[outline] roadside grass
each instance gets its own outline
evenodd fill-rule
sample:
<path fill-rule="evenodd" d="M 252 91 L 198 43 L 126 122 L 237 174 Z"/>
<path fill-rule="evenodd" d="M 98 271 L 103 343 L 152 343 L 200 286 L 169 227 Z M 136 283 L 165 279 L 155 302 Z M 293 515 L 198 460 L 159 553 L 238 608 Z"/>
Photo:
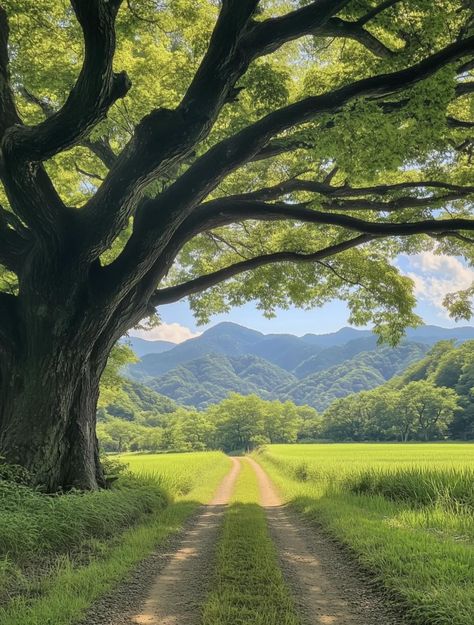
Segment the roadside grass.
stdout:
<path fill-rule="evenodd" d="M 243 461 L 231 504 L 225 514 L 216 553 L 215 572 L 211 590 L 204 605 L 201 625 L 292 625 L 299 625 L 300 621 L 297 616 L 294 604 L 279 567 L 276 550 L 269 534 L 264 510 L 258 505 L 259 491 L 255 473 L 247 462 Z"/>
<path fill-rule="evenodd" d="M 0 625 L 71 625 L 77 622 L 92 603 L 126 577 L 131 568 L 147 555 L 170 535 L 178 530 L 198 506 L 211 498 L 218 484 L 229 469 L 229 460 L 221 453 L 210 453 L 211 459 L 205 454 L 189 454 L 186 462 L 188 471 L 195 469 L 196 478 L 186 495 L 164 490 L 163 485 L 167 480 L 154 480 L 149 475 L 121 478 L 112 490 L 95 493 L 66 495 L 53 498 L 33 493 L 33 502 L 22 508 L 21 497 L 8 520 L 8 528 L 18 522 L 26 537 L 29 531 L 28 520 L 36 506 L 41 512 L 35 520 L 47 523 L 46 534 L 49 538 L 43 542 L 41 534 L 37 534 L 37 543 L 27 538 L 24 549 L 16 543 L 21 539 L 21 531 L 10 535 L 10 543 L 6 542 L 6 531 L 0 551 L 0 586 L 3 595 L 0 599 Z M 48 499 L 49 513 L 43 518 L 43 502 L 38 503 L 34 497 Z M 179 474 L 182 455 L 173 453 L 177 474 Z M 69 520 L 72 530 L 70 543 L 64 530 Z M 89 511 L 92 517 L 80 527 L 80 521 L 73 518 L 77 512 L 77 517 L 87 519 Z M 11 514 L 2 508 L 0 514 L 0 536 L 2 517 Z M 155 473 L 160 476 L 159 459 L 155 459 Z"/>
<path fill-rule="evenodd" d="M 407 618 L 417 625 L 472 625 L 474 610 L 474 520 L 472 505 L 474 445 L 352 445 L 270 446 L 255 458 L 264 466 L 283 495 L 299 513 L 327 531 L 352 552 L 361 565 Z M 363 457 L 364 447 L 366 452 L 365 463 Z"/>
<path fill-rule="evenodd" d="M 119 461 L 126 463 L 132 472 L 141 476 L 152 477 L 160 482 L 166 490 L 179 495 L 186 495 L 212 471 L 216 461 L 222 460 L 223 455 L 219 452 L 192 452 L 188 453 L 144 454 L 129 453 L 115 456 Z"/>

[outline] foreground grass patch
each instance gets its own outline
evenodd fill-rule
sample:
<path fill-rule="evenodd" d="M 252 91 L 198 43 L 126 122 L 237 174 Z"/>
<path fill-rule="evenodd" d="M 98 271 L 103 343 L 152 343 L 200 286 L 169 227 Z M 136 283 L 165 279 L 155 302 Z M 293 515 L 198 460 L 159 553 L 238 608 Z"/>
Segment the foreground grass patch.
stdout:
<path fill-rule="evenodd" d="M 128 478 L 133 485 L 135 515 L 127 516 L 116 515 L 116 510 L 111 503 L 111 494 L 118 495 L 120 500 L 127 499 L 127 488 L 123 485 L 111 491 L 60 497 L 56 499 L 69 500 L 67 505 L 73 509 L 76 498 L 82 506 L 90 497 L 100 509 L 101 524 L 92 526 L 93 531 L 83 532 L 83 541 L 67 544 L 62 540 L 58 543 L 61 547 L 59 555 L 48 547 L 39 547 L 36 556 L 44 556 L 37 563 L 47 563 L 47 571 L 37 577 L 31 577 L 31 571 L 24 571 L 16 566 L 23 563 L 23 558 L 15 560 L 5 552 L 0 562 L 9 562 L 9 568 L 17 571 L 17 578 L 3 598 L 3 604 L 0 608 L 0 625 L 70 625 L 77 622 L 91 604 L 125 577 L 130 569 L 172 533 L 178 531 L 184 522 L 200 504 L 210 499 L 217 485 L 229 468 L 229 460 L 222 454 L 212 454 L 212 464 L 204 454 L 196 454 L 194 460 L 196 473 L 200 473 L 199 463 L 203 462 L 208 468 L 204 478 L 194 485 L 186 495 L 163 492 L 162 481 L 155 482 L 149 477 Z M 159 506 L 150 505 L 149 490 L 154 483 L 153 490 L 161 494 Z M 56 521 L 62 527 L 62 516 L 52 508 L 49 523 L 53 529 Z M 17 504 L 16 511 L 18 518 L 27 517 L 30 513 Z M 174 463 L 179 467 L 180 457 L 175 453 Z M 159 461 L 154 468 L 159 476 Z M 124 521 L 121 526 L 118 522 L 118 516 Z M 164 502 L 175 500 L 165 507 Z M 106 525 L 111 529 L 102 531 Z"/>
<path fill-rule="evenodd" d="M 474 612 L 474 521 L 471 509 L 472 482 L 468 479 L 470 460 L 465 463 L 456 459 L 456 446 L 452 444 L 453 456 L 450 462 L 444 446 L 406 445 L 383 446 L 384 457 L 379 446 L 365 445 L 367 455 L 365 465 L 360 454 L 362 445 L 347 445 L 342 451 L 340 445 L 307 446 L 279 446 L 271 447 L 257 458 L 267 470 L 285 497 L 302 514 L 328 531 L 351 550 L 365 569 L 369 571 L 413 623 L 420 625 L 471 625 Z M 303 461 L 306 472 L 295 470 Z M 329 455 L 333 446 L 332 465 Z M 435 453 L 442 447 L 443 455 Z M 458 446 L 465 451 L 468 446 Z M 418 450 L 422 459 L 418 462 Z"/>
<path fill-rule="evenodd" d="M 285 584 L 277 559 L 276 551 L 268 532 L 264 510 L 258 505 L 259 493 L 255 475 L 248 463 L 244 461 L 231 504 L 225 515 L 216 557 L 216 570 L 211 590 L 203 609 L 202 625 L 293 625 L 299 625 L 293 601 Z"/>

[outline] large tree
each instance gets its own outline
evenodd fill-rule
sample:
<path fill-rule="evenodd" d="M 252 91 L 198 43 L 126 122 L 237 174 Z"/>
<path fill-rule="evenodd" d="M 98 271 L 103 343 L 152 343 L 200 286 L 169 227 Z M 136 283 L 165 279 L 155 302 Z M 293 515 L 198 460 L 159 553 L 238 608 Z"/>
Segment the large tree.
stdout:
<path fill-rule="evenodd" d="M 104 482 L 96 451 L 95 416 L 100 376 L 115 340 L 162 305 L 188 296 L 200 317 L 255 298 L 267 313 L 290 302 L 311 307 L 338 296 L 348 301 L 354 323 L 372 321 L 379 332 L 397 338 L 407 324 L 415 323 L 413 285 L 391 262 L 400 253 L 432 249 L 471 258 L 471 191 L 473 59 L 472 12 L 465 0 L 319 0 L 70 0 L 7 0 L 0 11 L 0 174 L 4 192 L 0 221 L 0 262 L 4 268 L 0 301 L 0 454 L 31 469 L 36 482 L 51 490 L 63 487 L 95 488 Z M 448 300 L 457 314 L 469 314 L 469 291 Z"/>

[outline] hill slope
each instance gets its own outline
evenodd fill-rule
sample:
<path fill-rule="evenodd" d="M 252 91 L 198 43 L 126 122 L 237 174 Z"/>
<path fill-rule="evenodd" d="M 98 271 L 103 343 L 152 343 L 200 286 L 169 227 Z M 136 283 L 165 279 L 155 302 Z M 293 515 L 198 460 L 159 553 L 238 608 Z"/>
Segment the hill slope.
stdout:
<path fill-rule="evenodd" d="M 305 377 L 295 384 L 281 390 L 282 398 L 290 399 L 298 405 L 307 404 L 319 410 L 324 410 L 335 399 L 346 396 L 352 393 L 372 389 L 383 384 L 415 361 L 423 357 L 427 350 L 427 346 L 415 343 L 405 343 L 396 348 L 384 347 L 360 353 L 338 365 L 326 369 Z"/>
<path fill-rule="evenodd" d="M 293 375 L 267 361 L 251 355 L 247 355 L 236 357 L 227 357 L 221 354 L 209 354 L 203 357 L 193 360 L 153 379 L 149 379 L 148 384 L 157 392 L 167 396 L 184 405 L 190 405 L 201 408 L 224 399 L 232 391 L 245 395 L 256 393 L 263 398 L 273 397 L 274 390 L 288 385 L 297 380 Z"/>
<path fill-rule="evenodd" d="M 161 353 L 150 353 L 143 356 L 139 362 L 128 369 L 128 375 L 180 403 L 200 407 L 222 400 L 231 390 L 242 394 L 256 393 L 263 398 L 290 399 L 299 404 L 308 404 L 322 411 L 333 400 L 361 390 L 369 390 L 384 383 L 424 355 L 431 345 L 442 339 L 455 339 L 462 342 L 474 337 L 474 327 L 449 329 L 431 326 L 408 330 L 406 341 L 396 348 L 377 346 L 377 338 L 371 331 L 343 328 L 335 333 L 323 335 L 307 335 L 299 337 L 288 334 L 264 334 L 233 323 L 220 323 L 202 334 Z"/>

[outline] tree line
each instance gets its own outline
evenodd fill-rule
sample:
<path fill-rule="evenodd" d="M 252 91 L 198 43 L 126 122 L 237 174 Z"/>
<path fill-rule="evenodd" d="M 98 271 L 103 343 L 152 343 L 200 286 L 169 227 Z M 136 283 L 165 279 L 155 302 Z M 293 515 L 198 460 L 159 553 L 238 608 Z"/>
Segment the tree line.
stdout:
<path fill-rule="evenodd" d="M 295 443 L 304 436 L 313 437 L 317 430 L 320 418 L 316 410 L 308 406 L 297 406 L 291 402 L 284 402 L 263 400 L 255 394 L 244 396 L 232 392 L 228 398 L 201 411 L 178 406 L 174 412 L 161 414 L 150 412 L 142 412 L 134 422 L 110 415 L 103 411 L 100 415 L 97 430 L 102 449 L 107 452 L 140 451 L 181 451 L 221 449 L 227 452 L 249 450 L 266 443 Z"/>
<path fill-rule="evenodd" d="M 453 341 L 441 341 L 431 348 L 425 357 L 408 367 L 405 372 L 373 390 L 355 393 L 335 401 L 321 414 L 308 405 L 299 406 L 290 401 L 266 400 L 255 394 L 247 395 L 232 393 L 225 399 L 202 410 L 180 406 L 171 400 L 138 383 L 121 378 L 120 371 L 124 364 L 133 359 L 133 354 L 124 344 L 115 348 L 103 378 L 97 431 L 103 450 L 107 452 L 140 451 L 183 451 L 217 449 L 228 451 L 246 450 L 268 443 L 290 443 L 320 440 L 337 441 L 422 441 L 450 439 L 469 439 L 474 437 L 474 340 L 457 347 Z"/>
<path fill-rule="evenodd" d="M 322 416 L 322 435 L 333 440 L 397 440 L 401 441 L 416 440 L 438 440 L 446 438 L 467 440 L 474 438 L 474 341 L 469 341 L 457 347 L 453 341 L 441 341 L 431 348 L 426 356 L 409 367 L 405 372 L 373 390 L 350 395 L 332 403 Z"/>

